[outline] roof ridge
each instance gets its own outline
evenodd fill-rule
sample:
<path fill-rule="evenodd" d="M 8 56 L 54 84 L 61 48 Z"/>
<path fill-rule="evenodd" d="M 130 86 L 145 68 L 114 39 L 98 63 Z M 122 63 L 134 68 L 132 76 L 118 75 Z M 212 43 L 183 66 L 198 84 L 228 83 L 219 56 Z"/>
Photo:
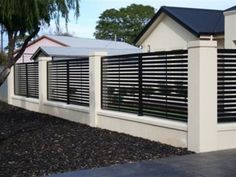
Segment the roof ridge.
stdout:
<path fill-rule="evenodd" d="M 142 37 L 148 30 L 151 25 L 153 25 L 157 18 L 163 13 L 170 17 L 181 25 L 194 35 L 198 37 L 201 35 L 222 34 L 223 34 L 224 30 L 220 25 L 222 25 L 222 20 L 218 17 L 223 16 L 223 10 L 207 9 L 196 8 L 182 7 L 162 6 L 158 11 L 142 30 L 135 39 L 134 43 L 138 44 L 139 41 Z M 211 20 L 213 20 L 209 23 L 204 19 L 199 19 L 198 16 L 202 18 L 205 18 Z M 192 23 L 194 19 L 196 21 L 196 25 Z M 204 24 L 200 21 L 204 20 L 203 21 L 205 20 Z M 192 17 L 191 19 L 189 18 Z M 219 30 L 218 28 L 219 25 Z"/>
<path fill-rule="evenodd" d="M 165 8 L 171 8 L 182 9 L 195 10 L 210 11 L 215 11 L 222 12 L 225 10 L 214 9 L 210 9 L 200 8 L 186 7 L 182 7 L 168 6 L 161 6 L 162 9 L 162 7 Z"/>
<path fill-rule="evenodd" d="M 233 6 L 224 10 L 224 12 L 229 11 L 231 11 L 236 10 L 236 5 L 234 6 Z"/>
<path fill-rule="evenodd" d="M 198 31 L 194 30 L 194 27 L 191 25 L 185 23 L 179 18 L 174 14 L 172 13 L 174 12 L 169 11 L 171 10 L 167 8 L 163 8 L 163 11 L 173 19 L 177 21 L 178 22 L 187 29 L 188 29 L 194 33 L 194 34 L 198 34 Z M 179 9 L 181 9 L 180 7 Z"/>
<path fill-rule="evenodd" d="M 45 34 L 47 35 L 43 35 L 49 37 L 49 38 L 52 37 L 50 38 L 56 37 L 60 37 L 73 38 L 82 39 L 91 40 L 95 41 L 93 40 L 99 41 L 110 42 L 125 43 L 130 45 L 130 44 L 123 41 L 117 41 L 105 39 L 101 39 L 91 38 L 86 37 L 72 36 L 67 36 L 53 35 Z"/>

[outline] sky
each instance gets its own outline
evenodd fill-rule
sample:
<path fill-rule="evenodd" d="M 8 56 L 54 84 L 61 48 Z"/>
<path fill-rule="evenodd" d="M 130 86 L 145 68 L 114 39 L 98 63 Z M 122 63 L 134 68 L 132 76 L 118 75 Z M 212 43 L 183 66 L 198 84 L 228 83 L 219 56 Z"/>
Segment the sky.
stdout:
<path fill-rule="evenodd" d="M 236 0 L 80 0 L 80 17 L 76 20 L 72 14 L 70 14 L 70 22 L 68 26 L 69 32 L 70 33 L 76 36 L 90 38 L 94 38 L 95 27 L 101 13 L 106 10 L 113 8 L 118 9 L 122 7 L 125 7 L 133 3 L 139 4 L 150 5 L 154 7 L 156 11 L 162 6 L 171 6 L 186 7 L 197 8 L 218 9 L 223 10 L 236 5 Z M 51 23 L 51 26 L 48 28 L 43 30 L 40 34 L 45 34 L 54 32 L 55 27 L 54 23 Z M 61 23 L 62 29 L 65 30 L 63 22 Z"/>

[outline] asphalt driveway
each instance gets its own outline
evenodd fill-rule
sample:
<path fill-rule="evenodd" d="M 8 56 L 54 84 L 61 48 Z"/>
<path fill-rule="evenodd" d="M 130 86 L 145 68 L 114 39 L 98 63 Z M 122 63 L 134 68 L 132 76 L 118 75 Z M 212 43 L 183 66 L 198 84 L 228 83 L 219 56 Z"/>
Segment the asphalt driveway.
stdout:
<path fill-rule="evenodd" d="M 157 160 L 153 160 L 145 161 L 137 163 L 121 165 L 117 165 L 109 167 L 95 169 L 89 170 L 83 170 L 78 172 L 68 173 L 56 175 L 50 177 L 236 177 L 236 149 L 233 150 L 221 151 L 208 153 L 196 154 L 174 157 L 166 158 Z"/>

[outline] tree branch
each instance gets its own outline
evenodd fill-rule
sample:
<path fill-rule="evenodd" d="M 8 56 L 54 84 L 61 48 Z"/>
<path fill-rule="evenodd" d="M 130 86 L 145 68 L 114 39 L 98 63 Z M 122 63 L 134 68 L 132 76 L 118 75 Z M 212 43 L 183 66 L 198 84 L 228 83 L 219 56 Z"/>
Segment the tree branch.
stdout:
<path fill-rule="evenodd" d="M 40 29 L 38 26 L 34 31 L 34 32 L 29 35 L 24 42 L 21 48 L 15 57 L 13 57 L 14 63 L 13 64 L 22 56 L 28 44 L 32 39 L 33 38 L 37 35 Z"/>

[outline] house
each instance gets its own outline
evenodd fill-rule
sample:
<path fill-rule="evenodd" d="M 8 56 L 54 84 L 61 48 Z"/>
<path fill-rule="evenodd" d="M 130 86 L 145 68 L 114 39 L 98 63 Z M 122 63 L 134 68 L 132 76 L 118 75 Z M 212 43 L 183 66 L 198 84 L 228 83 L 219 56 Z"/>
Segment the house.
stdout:
<path fill-rule="evenodd" d="M 29 43 L 20 59 L 19 58 L 18 63 L 21 63 L 30 62 L 30 59 L 31 57 L 40 46 L 48 46 L 63 47 L 67 47 L 68 45 L 58 40 L 56 40 L 51 36 L 47 35 L 43 35 L 45 36 L 40 37 L 32 42 Z"/>
<path fill-rule="evenodd" d="M 189 41 L 204 40 L 215 40 L 218 44 L 218 48 L 236 48 L 236 6 L 225 10 L 198 9 L 193 8 L 171 7 L 163 6 L 154 16 L 144 28 L 134 41 L 137 46 L 141 46 L 144 52 L 156 51 L 165 50 L 182 49 L 186 49 Z"/>
<path fill-rule="evenodd" d="M 47 53 L 44 51 L 50 51 L 49 53 L 53 51 L 53 53 L 58 52 L 57 56 L 62 54 L 66 51 L 71 55 L 76 54 L 76 56 L 84 56 L 85 52 L 90 53 L 96 51 L 102 51 L 107 52 L 108 50 L 113 52 L 116 54 L 135 53 L 139 53 L 140 49 L 124 42 L 116 41 L 102 40 L 83 38 L 79 37 L 57 36 L 49 35 L 45 35 L 41 37 L 40 37 L 28 45 L 24 53 L 20 59 L 19 58 L 18 63 L 31 62 L 31 60 L 32 56 L 36 56 L 34 54 L 41 46 L 41 51 L 43 51 L 43 53 Z"/>
<path fill-rule="evenodd" d="M 95 52 L 106 52 L 108 56 L 109 55 L 118 55 L 136 53 L 140 53 L 142 52 L 140 48 L 137 48 L 130 45 L 131 47 L 124 46 L 124 48 L 123 49 L 121 45 L 119 48 L 102 48 L 104 47 L 99 48 L 99 46 L 95 46 L 91 48 L 87 47 L 50 47 L 52 46 L 39 47 L 37 51 L 34 53 L 30 59 L 33 60 L 37 60 L 39 56 L 51 57 L 54 59 L 77 58 L 81 58 L 88 57 Z"/>

